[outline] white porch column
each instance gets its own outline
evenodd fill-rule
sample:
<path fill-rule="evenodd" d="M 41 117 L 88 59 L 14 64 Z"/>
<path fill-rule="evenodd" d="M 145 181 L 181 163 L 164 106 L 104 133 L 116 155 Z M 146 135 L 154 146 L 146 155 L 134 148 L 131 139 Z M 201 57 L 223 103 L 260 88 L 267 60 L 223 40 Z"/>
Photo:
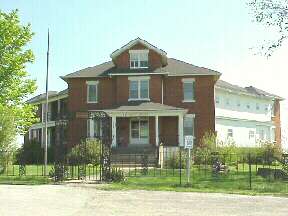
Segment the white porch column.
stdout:
<path fill-rule="evenodd" d="M 179 146 L 182 146 L 180 147 L 184 146 L 183 139 L 183 115 L 178 115 L 178 140 Z"/>
<path fill-rule="evenodd" d="M 61 99 L 57 100 L 57 109 L 58 115 L 60 115 L 61 109 L 61 104 L 60 100 Z"/>
<path fill-rule="evenodd" d="M 113 115 L 112 118 L 112 147 L 116 147 L 116 116 Z"/>
<path fill-rule="evenodd" d="M 158 119 L 158 115 L 156 115 L 155 118 L 155 145 L 158 146 L 159 144 L 159 134 Z"/>

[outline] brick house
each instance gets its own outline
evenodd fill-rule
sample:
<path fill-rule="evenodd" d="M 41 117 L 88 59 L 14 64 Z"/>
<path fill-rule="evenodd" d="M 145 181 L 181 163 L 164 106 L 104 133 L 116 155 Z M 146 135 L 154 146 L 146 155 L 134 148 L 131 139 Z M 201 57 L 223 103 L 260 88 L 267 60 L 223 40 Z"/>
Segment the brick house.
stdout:
<path fill-rule="evenodd" d="M 48 144 L 55 136 L 55 121 L 56 113 L 76 113 L 75 118 L 69 120 L 67 138 L 67 146 L 71 147 L 79 143 L 81 139 L 101 135 L 101 127 L 98 122 L 87 119 L 88 112 L 103 110 L 111 117 L 112 147 L 130 147 L 157 146 L 161 142 L 167 146 L 183 146 L 183 136 L 188 135 L 193 135 L 196 145 L 206 131 L 215 131 L 215 119 L 214 86 L 221 74 L 216 71 L 192 65 L 172 58 L 168 58 L 166 52 L 137 37 L 110 55 L 112 60 L 96 66 L 87 68 L 61 77 L 68 85 L 68 89 L 61 92 L 49 92 L 48 123 Z M 38 104 L 38 115 L 43 119 L 45 94 L 31 99 L 27 102 Z M 43 121 L 30 128 L 29 138 L 43 139 L 43 131 L 40 126 Z"/>
<path fill-rule="evenodd" d="M 215 125 L 220 129 L 228 125 L 228 133 L 231 127 L 235 134 L 240 127 L 247 128 L 247 135 L 252 130 L 247 127 L 245 117 L 249 111 L 252 116 L 251 121 L 255 122 L 254 118 L 259 111 L 255 112 L 250 110 L 245 112 L 239 111 L 242 117 L 229 116 L 236 110 L 230 106 L 223 106 L 215 101 L 215 92 L 225 99 L 228 92 L 232 101 L 241 91 L 253 103 L 258 103 L 258 99 L 268 103 L 276 102 L 279 107 L 279 100 L 278 96 L 260 94 L 237 87 L 230 84 L 225 85 L 219 79 L 221 73 L 213 70 L 193 65 L 182 61 L 167 57 L 166 52 L 139 38 L 136 38 L 114 52 L 110 56 L 112 60 L 96 66 L 87 68 L 61 77 L 68 85 L 68 89 L 60 92 L 49 92 L 48 120 L 48 145 L 55 143 L 55 120 L 58 115 L 68 113 L 73 114 L 74 118 L 69 119 L 67 130 L 67 144 L 68 148 L 80 143 L 82 139 L 91 138 L 101 136 L 101 123 L 88 118 L 88 114 L 97 111 L 103 111 L 107 113 L 111 120 L 112 148 L 124 150 L 131 148 L 141 149 L 149 147 L 153 148 L 162 143 L 166 146 L 173 147 L 184 145 L 184 137 L 188 135 L 193 136 L 195 145 L 199 145 L 199 141 L 207 131 L 215 132 Z M 37 104 L 39 108 L 37 114 L 40 118 L 40 122 L 31 127 L 24 140 L 35 139 L 43 143 L 44 133 L 44 123 L 45 93 L 32 98 L 27 102 Z M 263 113 L 271 123 L 276 125 L 277 137 L 277 142 L 281 143 L 280 130 L 280 106 L 279 113 L 275 116 L 275 121 Z M 235 127 L 235 122 L 242 118 L 244 124 Z M 220 111 L 215 113 L 216 105 Z M 265 119 L 260 124 L 267 123 Z M 216 131 L 227 136 L 222 131 Z M 220 113 L 218 117 L 214 114 Z M 226 122 L 229 117 L 230 122 Z M 225 116 L 225 122 L 222 120 Z"/>

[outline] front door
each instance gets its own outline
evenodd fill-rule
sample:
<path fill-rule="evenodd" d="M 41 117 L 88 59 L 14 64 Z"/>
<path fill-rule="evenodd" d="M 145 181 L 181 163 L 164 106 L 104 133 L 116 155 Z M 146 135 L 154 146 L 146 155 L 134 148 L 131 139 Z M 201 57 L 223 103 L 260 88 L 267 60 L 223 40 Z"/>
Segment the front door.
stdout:
<path fill-rule="evenodd" d="M 130 124 L 130 144 L 149 144 L 149 123 L 147 118 L 143 119 L 131 119 Z"/>

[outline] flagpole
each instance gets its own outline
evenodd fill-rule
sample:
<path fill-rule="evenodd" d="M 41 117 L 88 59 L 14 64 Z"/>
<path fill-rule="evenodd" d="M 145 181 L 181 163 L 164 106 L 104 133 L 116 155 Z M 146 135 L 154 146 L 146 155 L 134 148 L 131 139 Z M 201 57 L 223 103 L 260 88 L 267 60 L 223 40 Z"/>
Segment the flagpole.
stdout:
<path fill-rule="evenodd" d="M 48 130 L 47 126 L 48 116 L 48 84 L 49 66 L 49 27 L 48 30 L 48 41 L 47 54 L 46 77 L 46 96 L 45 113 L 45 137 L 44 154 L 44 174 L 46 177 L 47 173 L 47 160 L 48 142 Z"/>

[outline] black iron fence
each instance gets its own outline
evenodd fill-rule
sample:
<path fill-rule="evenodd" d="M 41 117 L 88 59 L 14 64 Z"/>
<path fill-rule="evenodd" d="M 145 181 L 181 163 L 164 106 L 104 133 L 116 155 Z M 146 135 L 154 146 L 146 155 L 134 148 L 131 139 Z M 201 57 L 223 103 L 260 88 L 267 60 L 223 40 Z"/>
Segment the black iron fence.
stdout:
<path fill-rule="evenodd" d="M 127 154 L 119 153 L 110 155 L 109 162 L 107 157 L 103 157 L 103 153 L 101 149 L 88 147 L 83 143 L 82 146 L 72 154 L 66 153 L 63 159 L 63 163 L 52 163 L 48 164 L 48 176 L 56 180 L 55 176 L 57 171 L 61 171 L 63 179 L 68 180 L 74 179 L 95 180 L 103 180 L 103 169 L 104 163 L 110 163 L 109 168 L 105 174 L 114 172 L 115 169 L 120 170 L 128 179 L 145 183 L 153 182 L 159 184 L 186 185 L 189 174 L 190 183 L 198 187 L 218 187 L 222 188 L 231 187 L 235 189 L 250 189 L 254 187 L 264 187 L 273 185 L 275 183 L 275 187 L 279 188 L 278 182 L 288 193 L 288 157 L 284 155 L 277 158 L 269 154 L 260 155 L 252 153 L 239 154 L 229 153 L 207 152 L 192 152 L 190 160 L 188 158 L 187 150 L 179 147 L 162 147 L 151 152 L 132 154 L 134 153 Z M 44 166 L 41 160 L 31 163 L 26 163 L 24 159 L 20 162 L 14 159 L 16 155 L 5 153 L 7 157 L 3 157 L 3 151 L 0 164 L 0 176 L 44 176 Z M 190 164 L 190 170 L 187 170 L 187 164 L 189 160 Z"/>

